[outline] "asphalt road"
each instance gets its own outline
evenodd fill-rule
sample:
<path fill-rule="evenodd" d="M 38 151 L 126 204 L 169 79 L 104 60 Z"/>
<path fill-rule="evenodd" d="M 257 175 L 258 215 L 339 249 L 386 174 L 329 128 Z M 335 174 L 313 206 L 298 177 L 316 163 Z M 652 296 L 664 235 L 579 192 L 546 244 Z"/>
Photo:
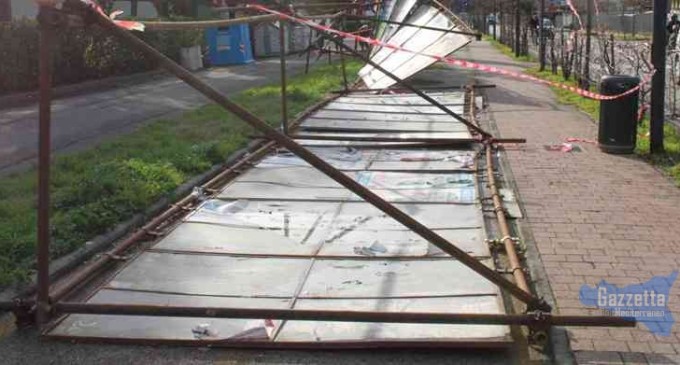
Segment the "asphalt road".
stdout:
<path fill-rule="evenodd" d="M 138 126 L 158 118 L 170 116 L 207 104 L 208 100 L 178 79 L 170 76 L 145 83 L 122 88 L 116 88 L 57 100 L 53 102 L 52 125 L 52 150 L 58 152 L 77 150 L 88 147 L 112 136 L 132 131 Z M 38 124 L 38 105 L 27 106 L 0 110 L 0 175 L 23 169 L 33 164 L 37 156 Z M 280 67 L 278 58 L 273 58 L 246 65 L 240 65 L 203 71 L 198 74 L 201 78 L 221 91 L 231 94 L 253 87 L 279 81 Z M 287 63 L 289 74 L 300 73 L 304 68 L 304 58 L 290 57 Z"/>

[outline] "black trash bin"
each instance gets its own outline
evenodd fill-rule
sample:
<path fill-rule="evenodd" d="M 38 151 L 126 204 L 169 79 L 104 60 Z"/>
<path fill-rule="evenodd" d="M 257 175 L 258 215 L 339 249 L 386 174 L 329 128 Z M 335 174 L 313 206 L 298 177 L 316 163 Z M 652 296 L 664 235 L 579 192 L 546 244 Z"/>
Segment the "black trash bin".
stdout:
<path fill-rule="evenodd" d="M 600 148 L 603 152 L 615 154 L 620 154 L 633 153 L 636 145 L 637 129 L 638 99 L 639 93 L 637 91 L 613 100 L 602 100 L 600 106 L 600 118 L 598 140 Z M 600 91 L 602 95 L 619 95 L 639 85 L 640 79 L 637 77 L 625 75 L 611 75 L 601 78 Z"/>

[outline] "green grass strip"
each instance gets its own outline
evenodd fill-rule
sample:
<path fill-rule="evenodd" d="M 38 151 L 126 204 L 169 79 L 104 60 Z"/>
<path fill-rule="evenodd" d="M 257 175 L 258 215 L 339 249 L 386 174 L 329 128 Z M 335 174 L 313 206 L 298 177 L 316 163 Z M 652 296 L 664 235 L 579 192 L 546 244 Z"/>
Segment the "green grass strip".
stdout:
<path fill-rule="evenodd" d="M 162 197 L 170 196 L 177 187 L 191 178 L 226 160 L 229 155 L 247 144 L 249 136 L 256 132 L 244 122 L 216 105 L 208 105 L 186 113 L 180 118 L 158 120 L 130 134 L 117 137 L 83 152 L 57 156 L 53 163 L 51 184 L 52 200 L 51 213 L 52 257 L 56 258 L 73 251 L 95 236 L 105 233 L 114 226 L 141 212 Z M 0 179 L 0 287 L 27 280 L 34 268 L 36 236 L 36 198 L 37 172 L 33 170 Z M 339 64 L 316 67 L 308 74 L 290 78 L 288 88 L 289 114 L 291 118 L 323 98 L 331 90 L 340 88 L 342 80 Z M 280 124 L 280 85 L 276 84 L 249 89 L 237 95 L 232 99 L 276 127 Z M 360 66 L 359 62 L 348 62 L 348 75 L 356 75 Z"/>

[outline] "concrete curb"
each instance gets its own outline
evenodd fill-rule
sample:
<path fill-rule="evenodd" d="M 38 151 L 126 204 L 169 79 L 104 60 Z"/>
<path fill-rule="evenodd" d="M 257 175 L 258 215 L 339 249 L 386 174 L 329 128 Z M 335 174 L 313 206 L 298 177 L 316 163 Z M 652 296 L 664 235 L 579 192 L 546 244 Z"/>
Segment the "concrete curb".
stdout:
<path fill-rule="evenodd" d="M 164 78 L 169 76 L 162 70 L 151 71 L 122 76 L 117 76 L 94 80 L 90 80 L 75 84 L 59 86 L 53 88 L 53 98 L 56 99 L 81 95 L 83 94 L 130 86 Z M 18 93 L 0 96 L 0 109 L 4 109 L 16 107 L 28 106 L 38 102 L 38 91 L 31 91 L 33 92 Z"/>
<path fill-rule="evenodd" d="M 525 243 L 526 249 L 525 255 L 530 277 L 536 290 L 536 294 L 541 297 L 556 310 L 556 301 L 553 295 L 547 274 L 541 260 L 536 243 L 530 228 L 526 224 L 522 224 L 521 220 L 513 220 L 513 224 L 517 230 L 521 241 Z M 551 327 L 549 335 L 549 348 L 555 364 L 575 364 L 575 359 L 569 345 L 569 341 L 566 329 L 559 327 Z M 523 217 L 527 216 L 521 195 L 515 183 L 514 175 L 508 161 L 507 156 L 502 147 L 499 151 L 499 168 L 503 174 L 502 182 L 507 188 L 511 189 L 514 193 Z M 501 135 L 496 126 L 496 121 L 491 111 L 485 110 L 487 120 L 490 131 L 497 136 Z"/>

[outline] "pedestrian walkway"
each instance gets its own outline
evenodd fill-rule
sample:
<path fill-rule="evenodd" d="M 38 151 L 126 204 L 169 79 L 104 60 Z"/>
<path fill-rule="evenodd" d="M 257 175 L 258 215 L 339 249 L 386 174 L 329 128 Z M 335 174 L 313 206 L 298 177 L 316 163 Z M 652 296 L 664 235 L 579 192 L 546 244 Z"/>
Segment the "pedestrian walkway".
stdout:
<path fill-rule="evenodd" d="M 488 115 L 503 137 L 526 137 L 527 144 L 506 147 L 506 155 L 526 215 L 520 224 L 529 229 L 542 262 L 530 262 L 530 266 L 543 265 L 560 314 L 601 314 L 600 310 L 587 308 L 579 301 L 579 292 L 584 284 L 593 287 L 602 280 L 619 287 L 646 282 L 654 276 L 668 276 L 680 267 L 680 190 L 661 172 L 634 156 L 619 156 L 604 154 L 594 144 L 576 143 L 581 150 L 567 153 L 547 150 L 544 146 L 562 143 L 569 137 L 596 139 L 598 126 L 589 117 L 573 108 L 558 104 L 553 94 L 547 87 L 494 75 L 476 74 L 477 82 L 496 84 L 496 88 L 485 90 L 489 102 Z M 680 326 L 673 326 L 670 336 L 653 335 L 639 323 L 636 329 L 568 328 L 569 342 L 578 363 L 588 364 L 657 363 L 680 363 Z M 522 65 L 503 55 L 486 42 L 476 42 L 457 55 L 462 58 L 521 71 Z M 678 290 L 671 289 L 668 306 L 676 319 L 680 316 L 680 297 Z"/>

